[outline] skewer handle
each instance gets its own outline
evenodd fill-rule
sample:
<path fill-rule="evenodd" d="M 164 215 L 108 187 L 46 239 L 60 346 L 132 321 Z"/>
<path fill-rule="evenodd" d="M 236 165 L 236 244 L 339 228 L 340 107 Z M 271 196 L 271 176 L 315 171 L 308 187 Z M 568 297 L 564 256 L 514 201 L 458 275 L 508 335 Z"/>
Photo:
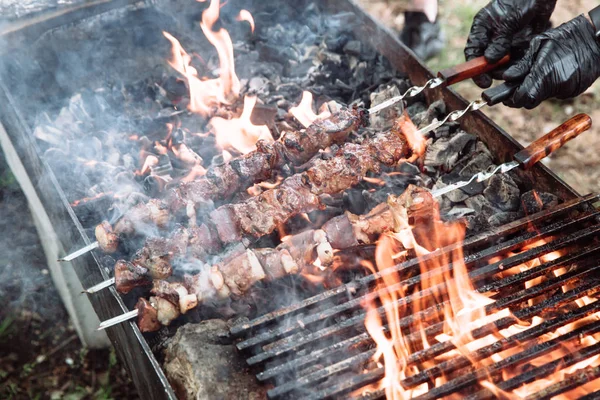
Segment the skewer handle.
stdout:
<path fill-rule="evenodd" d="M 590 129 L 592 125 L 592 121 L 591 117 L 585 114 L 578 114 L 549 133 L 541 138 L 537 140 L 525 149 L 516 154 L 514 158 L 526 169 L 530 168 L 538 162 L 563 146 L 571 140 L 577 137 L 582 133 Z"/>
<path fill-rule="evenodd" d="M 510 61 L 510 57 L 507 55 L 497 63 L 491 64 L 482 56 L 459 65 L 443 70 L 438 73 L 438 77 L 444 80 L 448 86 L 470 79 L 482 74 L 487 73 L 501 66 L 506 64 Z"/>
<path fill-rule="evenodd" d="M 482 99 L 486 102 L 488 106 L 493 106 L 506 100 L 510 98 L 519 85 L 514 83 L 505 82 L 497 86 L 487 90 L 482 93 Z"/>

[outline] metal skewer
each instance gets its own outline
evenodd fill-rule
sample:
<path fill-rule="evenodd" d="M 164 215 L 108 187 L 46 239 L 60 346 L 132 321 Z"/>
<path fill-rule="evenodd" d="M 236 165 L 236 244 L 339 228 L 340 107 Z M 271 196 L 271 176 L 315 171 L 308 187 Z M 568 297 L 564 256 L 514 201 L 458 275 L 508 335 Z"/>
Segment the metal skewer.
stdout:
<path fill-rule="evenodd" d="M 115 284 L 115 278 L 113 277 L 83 291 L 81 292 L 83 293 L 90 294 L 95 293 L 108 287 L 114 284 Z"/>
<path fill-rule="evenodd" d="M 591 128 L 592 124 L 591 118 L 585 114 L 579 114 L 572 118 L 541 138 L 537 140 L 514 156 L 515 160 L 500 165 L 487 172 L 480 172 L 473 176 L 468 180 L 455 183 L 431 192 L 433 197 L 438 197 L 476 182 L 482 182 L 499 173 L 504 174 L 518 167 L 522 167 L 527 170 L 532 167 L 568 142 Z"/>
<path fill-rule="evenodd" d="M 448 68 L 439 72 L 437 77 L 429 80 L 422 86 L 414 86 L 408 89 L 404 94 L 392 98 L 368 110 L 369 114 L 374 114 L 394 105 L 407 98 L 415 97 L 427 89 L 432 89 L 444 85 L 449 86 L 475 77 L 481 74 L 489 72 L 503 65 L 507 64 L 510 60 L 508 55 L 495 64 L 489 64 L 486 59 L 482 56 L 454 67 Z M 456 111 L 448 115 L 443 121 L 437 122 L 419 131 L 426 133 L 439 127 L 449 120 L 456 121 L 466 113 L 471 110 L 476 110 L 486 105 L 480 99 L 478 101 L 471 103 L 467 109 L 463 111 Z M 72 253 L 57 261 L 70 261 L 98 247 L 98 243 L 96 242 Z"/>
<path fill-rule="evenodd" d="M 70 261 L 99 247 L 99 245 L 98 241 L 96 241 L 70 254 L 56 261 L 61 262 L 66 262 Z"/>
<path fill-rule="evenodd" d="M 579 114 L 569 120 L 533 143 L 529 146 L 515 155 L 514 160 L 499 166 L 488 172 L 481 172 L 475 175 L 469 180 L 456 183 L 432 192 L 433 197 L 437 197 L 475 182 L 480 182 L 488 179 L 498 173 L 505 173 L 518 167 L 522 167 L 527 170 L 532 167 L 555 151 L 559 149 L 568 142 L 591 128 L 592 122 L 591 118 L 585 114 Z M 98 331 L 128 320 L 138 316 L 138 308 L 124 314 L 105 321 L 100 324 Z M 91 288 L 87 291 L 95 290 L 99 290 L 115 282 L 113 278 Z"/>
<path fill-rule="evenodd" d="M 403 94 L 392 98 L 368 110 L 369 114 L 373 114 L 381 111 L 407 98 L 411 98 L 416 96 L 428 89 L 433 89 L 442 85 L 450 86 L 488 72 L 508 63 L 510 60 L 509 56 L 506 56 L 497 63 L 493 64 L 489 64 L 483 56 L 453 67 L 443 70 L 439 72 L 437 77 L 428 81 L 422 86 L 414 86 L 410 88 Z"/>
<path fill-rule="evenodd" d="M 102 322 L 100 324 L 97 330 L 99 331 L 121 323 L 126 321 L 137 317 L 138 315 L 138 309 L 136 309 L 126 313 Z"/>

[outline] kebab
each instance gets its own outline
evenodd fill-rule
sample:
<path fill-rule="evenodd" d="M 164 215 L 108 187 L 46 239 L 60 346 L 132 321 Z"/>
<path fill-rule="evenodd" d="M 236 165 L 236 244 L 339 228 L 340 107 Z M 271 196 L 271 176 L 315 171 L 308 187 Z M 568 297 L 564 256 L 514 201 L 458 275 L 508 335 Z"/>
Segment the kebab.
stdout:
<path fill-rule="evenodd" d="M 394 231 L 397 218 L 409 219 L 418 224 L 424 234 L 431 231 L 436 215 L 436 203 L 427 190 L 411 185 L 400 197 L 390 196 L 387 203 L 380 204 L 369 213 L 363 216 L 359 216 L 349 213 L 333 218 L 320 229 L 306 231 L 287 238 L 277 248 L 248 249 L 232 254 L 213 266 L 205 266 L 205 273 L 185 277 L 185 284 L 160 280 L 152 280 L 132 263 L 120 262 L 115 269 L 117 290 L 125 293 L 137 286 L 152 286 L 150 299 L 140 298 L 133 311 L 115 319 L 106 321 L 101 325 L 102 329 L 138 315 L 138 324 L 143 332 L 155 331 L 162 325 L 168 325 L 177 317 L 211 298 L 228 298 L 233 295 L 242 296 L 258 281 L 272 281 L 291 274 L 296 274 L 316 269 L 316 261 L 321 268 L 331 265 L 334 260 L 334 248 L 338 250 L 362 244 L 374 244 L 383 233 Z"/>
<path fill-rule="evenodd" d="M 305 130 L 286 132 L 279 141 L 273 143 L 258 141 L 256 150 L 230 162 L 210 168 L 203 177 L 193 182 L 181 183 L 170 190 L 164 201 L 152 200 L 147 203 L 142 203 L 132 208 L 120 218 L 113 227 L 106 220 L 96 227 L 95 234 L 97 241 L 65 257 L 60 261 L 69 261 L 89 251 L 99 247 L 108 254 L 117 251 L 120 236 L 132 234 L 149 224 L 153 224 L 160 228 L 165 228 L 170 219 L 170 215 L 180 210 L 186 210 L 189 216 L 194 216 L 195 208 L 199 208 L 218 200 L 224 200 L 255 183 L 269 179 L 273 176 L 273 172 L 281 169 L 287 164 L 298 166 L 305 164 L 321 150 L 346 141 L 350 134 L 367 125 L 367 115 L 364 109 L 355 108 L 341 110 L 330 117 L 316 121 Z"/>
<path fill-rule="evenodd" d="M 187 185 L 183 185 L 172 191 L 167 200 L 166 208 L 176 209 L 185 205 L 196 206 L 194 199 L 204 202 L 219 198 L 219 191 L 227 193 L 227 185 L 219 187 L 219 182 L 223 182 L 224 177 L 234 178 L 232 185 L 239 185 L 236 190 L 243 186 L 242 182 L 259 179 L 261 172 L 270 177 L 271 172 L 270 168 L 260 169 L 256 176 L 239 174 L 228 165 L 224 165 L 209 172 L 204 179 Z M 339 131 L 340 142 L 348 136 L 341 133 L 345 128 L 339 129 L 338 123 L 348 117 L 348 110 L 342 110 L 329 118 L 319 121 L 308 128 L 304 134 L 296 132 L 289 136 L 284 136 L 283 144 L 279 141 L 274 145 L 279 148 L 280 152 L 269 153 L 267 150 L 264 154 L 271 155 L 271 161 L 282 160 L 276 156 L 286 155 L 286 151 L 291 151 L 293 162 L 293 155 L 300 156 L 306 153 L 305 160 L 312 158 L 320 148 L 327 148 L 326 142 L 318 143 L 323 136 L 327 141 L 330 136 L 339 137 L 326 131 L 332 128 Z M 490 71 L 508 62 L 508 56 L 496 64 L 489 64 L 483 56 L 451 68 L 439 72 L 438 77 L 428 81 L 422 86 L 415 86 L 409 89 L 402 95 L 391 99 L 368 110 L 368 114 L 375 114 L 384 109 L 400 102 L 405 98 L 417 96 L 426 89 L 432 89 L 442 85 L 449 86 Z M 96 248 L 101 247 L 107 252 L 115 252 L 120 232 L 118 228 L 112 229 L 109 223 L 99 225 L 100 232 L 96 232 L 96 236 L 104 240 L 102 244 L 98 240 L 58 261 L 69 261 Z M 466 113 L 466 111 L 451 114 L 444 120 L 428 127 L 420 132 L 428 131 L 440 126 L 449 119 L 456 120 Z M 504 96 L 510 94 L 509 90 L 500 89 L 500 95 L 495 91 L 487 103 L 491 104 L 501 101 Z M 359 125 L 364 122 L 365 113 L 359 112 L 359 115 L 354 115 L 349 118 Z M 136 212 L 147 216 L 143 221 L 153 221 L 153 217 L 144 209 L 144 205 L 140 205 L 141 211 Z M 256 152 L 251 154 L 248 158 L 261 158 L 257 153 L 264 153 L 260 147 Z M 134 225 L 138 219 L 125 217 L 131 222 L 125 225 Z M 480 106 L 478 103 L 469 105 L 469 109 Z M 312 138 L 313 133 L 321 134 Z M 329 145 L 336 142 L 332 140 Z M 170 202 L 174 203 L 169 207 Z M 323 131 L 327 132 L 324 136 Z"/>
<path fill-rule="evenodd" d="M 241 258 L 247 258 L 249 262 L 257 258 L 270 279 L 304 270 L 314 264 L 317 259 L 320 266 L 326 267 L 332 264 L 334 249 L 346 249 L 361 245 L 374 244 L 381 234 L 394 230 L 394 214 L 389 204 L 401 204 L 411 216 L 416 235 L 422 230 L 426 233 L 431 227 L 427 224 L 431 218 L 433 206 L 433 199 L 425 189 L 411 185 L 397 201 L 392 197 L 385 203 L 381 203 L 365 215 L 358 215 L 348 212 L 329 220 L 319 229 L 311 229 L 298 234 L 285 237 L 279 247 L 247 250 L 243 245 L 238 247 L 213 268 L 216 282 L 234 280 L 233 292 L 237 294 L 244 291 L 244 285 L 236 284 L 235 270 L 232 266 L 240 262 Z M 117 291 L 124 294 L 128 293 L 136 287 L 152 285 L 153 279 L 164 279 L 164 276 L 153 274 L 146 268 L 131 262 L 119 261 L 115 266 L 113 278 L 85 291 L 92 294 L 115 283 Z M 418 203 L 410 199 L 421 199 Z M 232 291 L 229 287 L 223 291 Z M 261 271 L 257 276 L 261 278 Z"/>
<path fill-rule="evenodd" d="M 410 150 L 403 132 L 417 130 L 405 113 L 396 122 L 390 131 L 378 134 L 365 140 L 363 144 L 346 143 L 331 158 L 318 160 L 307 170 L 285 179 L 279 187 L 264 192 L 239 204 L 221 206 L 211 213 L 207 221 L 198 227 L 179 228 L 168 238 L 155 238 L 147 239 L 145 246 L 137 252 L 132 261 L 136 265 L 146 268 L 151 277 L 163 279 L 172 273 L 171 263 L 173 259 L 190 255 L 197 259 L 204 259 L 207 255 L 219 253 L 226 244 L 239 242 L 248 237 L 259 238 L 270 233 L 294 216 L 323 208 L 322 196 L 341 192 L 357 184 L 370 172 L 378 173 L 382 165 L 393 166 L 409 155 Z"/>

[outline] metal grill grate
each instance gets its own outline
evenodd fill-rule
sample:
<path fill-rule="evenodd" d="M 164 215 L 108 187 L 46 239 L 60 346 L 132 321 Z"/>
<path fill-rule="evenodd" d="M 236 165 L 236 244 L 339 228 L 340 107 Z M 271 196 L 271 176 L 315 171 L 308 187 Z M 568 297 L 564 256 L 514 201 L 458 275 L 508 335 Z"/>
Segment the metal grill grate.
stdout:
<path fill-rule="evenodd" d="M 492 303 L 484 307 L 487 314 L 509 307 L 511 314 L 472 331 L 473 338 L 478 339 L 507 328 L 519 321 L 529 321 L 535 316 L 544 316 L 544 322 L 473 351 L 468 356 L 456 355 L 427 368 L 423 364 L 456 349 L 452 341 L 439 342 L 434 338 L 443 332 L 444 323 L 441 319 L 445 303 L 435 304 L 427 309 L 404 316 L 399 321 L 400 327 L 409 328 L 421 322 L 430 347 L 413 352 L 406 360 L 409 365 L 421 365 L 420 372 L 400 381 L 406 390 L 426 383 L 430 389 L 418 399 L 435 399 L 459 393 L 471 399 L 495 399 L 495 394 L 478 383 L 483 380 L 492 380 L 498 389 L 509 392 L 594 356 L 600 354 L 600 343 L 586 347 L 577 341 L 582 337 L 600 332 L 600 320 L 582 320 L 600 311 L 600 300 L 581 307 L 576 306 L 574 300 L 600 293 L 600 264 L 597 260 L 600 252 L 600 212 L 592 206 L 600 196 L 590 195 L 468 239 L 462 243 L 434 251 L 426 259 L 439 258 L 462 244 L 470 277 L 478 293 L 491 293 Z M 370 362 L 376 351 L 373 341 L 364 329 L 365 311 L 361 305 L 378 297 L 380 293 L 372 289 L 381 272 L 354 281 L 285 308 L 233 327 L 231 333 L 241 339 L 237 347 L 248 354 L 247 363 L 258 370 L 257 379 L 275 385 L 268 393 L 270 399 L 283 398 L 321 399 L 346 397 L 384 378 L 384 368 Z M 546 399 L 571 390 L 600 377 L 600 367 L 588 367 L 578 370 L 563 381 L 551 384 L 527 398 Z M 410 289 L 423 280 L 453 270 L 451 263 L 420 274 L 419 260 L 413 259 L 382 272 L 399 272 L 408 277 L 398 284 Z M 559 348 L 568 343 L 576 343 L 579 351 L 531 368 L 507 380 L 501 379 L 503 369 L 524 365 Z M 497 274 L 561 249 L 563 256 L 507 277 L 498 278 Z M 409 307 L 416 301 L 446 289 L 443 282 L 436 286 L 414 292 L 397 300 L 398 304 Z M 497 362 L 488 362 L 485 368 L 474 369 L 473 363 L 518 346 L 519 351 Z M 565 274 L 539 281 L 536 285 L 526 287 L 525 283 L 563 267 L 569 267 Z M 573 322 L 578 322 L 575 329 L 544 341 L 541 336 Z M 365 399 L 385 398 L 384 390 L 360 394 Z M 409 343 L 418 343 L 422 333 L 412 333 L 404 339 Z M 514 256 L 506 253 L 522 249 L 529 244 L 533 247 Z M 446 382 L 435 387 L 434 380 L 442 376 L 446 377 Z M 591 393 L 582 398 L 596 398 L 599 393 Z M 376 310 L 384 317 L 385 311 L 383 305 Z M 496 256 L 503 257 L 501 261 L 489 263 Z M 540 296 L 539 302 L 527 302 Z M 535 246 L 542 238 L 546 243 Z"/>

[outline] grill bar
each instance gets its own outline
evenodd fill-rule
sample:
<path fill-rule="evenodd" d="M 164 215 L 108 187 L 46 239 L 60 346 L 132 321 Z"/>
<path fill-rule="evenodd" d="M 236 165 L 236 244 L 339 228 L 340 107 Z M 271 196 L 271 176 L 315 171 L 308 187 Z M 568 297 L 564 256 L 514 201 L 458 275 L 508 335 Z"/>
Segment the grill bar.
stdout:
<path fill-rule="evenodd" d="M 503 238 L 530 227 L 535 226 L 544 221 L 554 218 L 581 208 L 589 207 L 594 202 L 600 200 L 600 195 L 589 195 L 579 199 L 575 199 L 564 203 L 555 208 L 538 213 L 485 233 L 468 238 L 462 243 L 451 245 L 431 253 L 430 258 L 438 257 L 442 254 L 447 253 L 461 246 L 466 250 L 492 242 L 498 239 Z M 266 324 L 274 322 L 282 318 L 319 304 L 325 300 L 332 299 L 344 294 L 351 294 L 359 288 L 364 287 L 379 278 L 378 274 L 369 276 L 348 284 L 343 285 L 282 309 L 264 315 L 249 322 L 233 326 L 231 330 L 232 335 L 237 336 L 247 335 L 252 331 Z M 412 260 L 404 264 L 416 265 L 418 261 Z"/>
<path fill-rule="evenodd" d="M 564 285 L 585 275 L 598 270 L 598 267 L 583 270 L 579 266 L 566 274 L 540 285 L 529 288 L 499 299 L 486 307 L 486 313 L 490 313 L 526 301 L 539 295 L 550 289 Z M 257 376 L 262 380 L 267 380 L 287 371 L 295 370 L 305 365 L 316 362 L 320 358 L 331 356 L 335 353 L 353 346 L 364 344 L 371 341 L 367 332 L 312 353 L 267 370 Z M 567 265 L 582 257 L 590 254 L 600 249 L 600 243 L 593 246 L 589 246 L 579 253 L 574 255 L 569 255 L 541 265 L 532 270 L 523 272 L 503 279 L 494 284 L 499 288 L 523 283 L 541 275 L 552 269 Z M 411 325 L 416 320 L 423 320 L 423 316 L 427 315 L 431 318 L 432 314 L 436 315 L 442 312 L 446 303 L 442 303 L 413 315 L 403 318 L 400 322 L 401 326 Z M 487 285 L 477 289 L 478 292 L 483 293 L 487 291 Z"/>
<path fill-rule="evenodd" d="M 298 316 L 298 324 L 286 324 L 280 327 L 266 331 L 238 344 L 238 349 L 242 350 L 248 348 L 253 347 L 281 336 L 301 330 L 305 327 L 332 317 L 340 313 L 348 311 L 378 297 L 379 292 L 373 292 L 313 314 Z M 578 232 L 550 243 L 535 248 L 511 258 L 489 265 L 470 274 L 472 279 L 479 279 L 523 263 L 540 255 L 560 249 L 590 235 L 600 232 L 600 227 L 594 226 L 582 232 Z M 506 251 L 514 250 L 515 243 L 510 243 L 507 250 L 507 245 L 499 245 L 500 249 L 494 248 L 466 257 L 465 262 L 470 265 Z M 599 216 L 600 212 L 597 211 L 579 218 L 567 224 L 556 223 L 539 232 L 542 236 L 551 235 L 561 228 L 575 226 L 593 219 Z M 394 268 L 398 273 L 417 268 L 419 264 L 418 260 L 411 260 Z M 426 277 L 433 277 L 438 276 L 451 270 L 453 266 L 449 265 L 427 273 Z M 397 284 L 397 288 L 402 285 L 411 286 L 420 282 L 424 276 L 420 275 Z M 532 232 L 514 239 L 510 242 L 524 243 L 536 234 Z M 260 357 L 249 359 L 251 365 L 266 360 L 270 356 L 266 353 Z M 286 339 L 288 343 L 297 343 L 298 336 L 291 336 Z M 344 327 L 348 327 L 349 322 L 345 321 Z M 277 343 L 282 346 L 285 341 Z"/>
<path fill-rule="evenodd" d="M 248 359 L 248 364 L 253 365 L 281 355 L 317 340 L 321 340 L 334 334 L 349 328 L 363 323 L 365 314 L 364 312 L 340 323 L 315 332 L 307 333 L 300 326 L 307 326 L 312 323 L 314 319 L 320 320 L 323 315 L 330 317 L 331 313 L 326 310 L 322 313 L 314 314 L 297 326 L 280 328 L 279 332 L 286 333 L 299 330 L 301 331 L 264 347 L 265 351 Z M 472 280 L 481 280 L 502 271 L 518 265 L 547 253 L 559 250 L 580 240 L 596 234 L 600 232 L 600 225 L 591 227 L 509 258 L 501 262 L 493 263 L 473 271 L 469 274 Z M 424 291 L 420 291 L 397 301 L 398 306 L 405 306 L 410 304 L 414 301 L 430 295 L 437 290 L 444 290 L 445 284 L 439 284 Z M 398 284 L 410 287 L 420 282 L 425 277 L 435 277 L 451 270 L 453 266 L 449 265 L 408 279 Z M 367 299 L 368 295 L 343 304 L 340 308 L 349 303 L 354 306 Z M 278 334 L 277 330 L 271 330 L 265 334 L 274 339 Z M 587 220 L 600 214 L 596 212 L 578 220 Z M 385 308 L 381 307 L 377 310 L 383 315 Z M 439 334 L 440 327 L 436 327 L 435 335 Z"/>
<path fill-rule="evenodd" d="M 419 311 L 411 310 L 413 303 L 446 294 L 448 287 L 441 278 L 456 267 L 448 253 L 459 248 L 461 244 L 447 246 L 418 259 L 411 259 L 379 273 L 373 274 L 234 328 L 231 332 L 247 337 L 238 343 L 239 350 L 250 350 L 255 353 L 246 361 L 251 365 L 266 365 L 258 377 L 260 381 L 274 381 L 278 384 L 268 392 L 269 399 L 286 398 L 319 399 L 345 397 L 351 392 L 381 380 L 385 373 L 384 367 L 373 366 L 372 360 L 376 353 L 373 340 L 365 330 L 364 323 L 366 312 L 363 307 L 366 302 L 378 302 L 385 292 L 402 289 L 408 294 L 395 301 L 395 306 L 407 315 L 394 322 L 403 330 L 409 330 L 403 339 L 413 351 L 406 360 L 407 366 L 421 366 L 427 362 L 428 368 L 399 382 L 409 391 L 427 383 L 431 389 L 418 398 L 426 399 L 455 394 L 485 379 L 497 380 L 504 368 L 521 367 L 528 362 L 549 354 L 568 342 L 574 342 L 582 335 L 600 333 L 600 321 L 590 322 L 588 316 L 600 312 L 600 301 L 579 308 L 574 300 L 600 294 L 600 264 L 597 260 L 600 249 L 600 212 L 590 205 L 600 198 L 592 194 L 580 201 L 571 202 L 464 241 L 464 262 L 477 292 L 487 295 L 493 302 L 478 309 L 488 315 L 511 309 L 510 314 L 498 314 L 495 319 L 470 332 L 474 341 L 494 334 L 497 340 L 464 356 L 458 355 L 441 362 L 433 359 L 457 350 L 451 341 L 439 341 L 435 338 L 445 331 L 444 312 L 449 303 L 444 301 L 431 302 L 429 307 Z M 498 332 L 542 314 L 546 318 L 544 322 L 506 337 L 500 336 Z M 581 383 L 584 378 L 580 377 L 571 383 L 549 388 L 534 395 L 534 399 L 566 392 Z M 484 368 L 476 369 L 473 364 L 512 349 L 520 352 Z M 399 282 L 385 289 L 373 289 L 378 278 L 394 272 L 402 277 Z M 579 324 L 574 330 L 540 344 L 539 338 L 569 324 Z M 533 368 L 513 379 L 535 380 L 543 377 L 545 370 Z M 538 265 L 498 278 L 498 274 L 539 259 Z M 385 390 L 360 395 L 361 399 L 385 398 Z M 432 386 L 437 377 L 460 376 L 438 387 Z M 384 320 L 383 331 L 387 332 L 385 305 L 378 305 L 376 311 Z M 577 353 L 561 361 L 572 361 L 573 365 L 581 361 Z M 494 394 L 480 386 L 478 395 L 487 396 Z M 600 349 L 590 346 L 584 354 L 600 353 Z M 423 289 L 418 285 L 432 281 L 433 285 Z M 424 337 L 430 345 L 424 349 L 420 346 Z M 595 379 L 595 371 L 588 372 L 584 376 Z M 553 255 L 546 261 L 541 261 L 540 256 Z M 489 262 L 494 257 L 500 257 L 501 261 Z M 277 325 L 282 317 L 287 323 Z"/>
<path fill-rule="evenodd" d="M 524 319 L 539 314 L 540 309 L 547 310 L 559 307 L 585 295 L 600 292 L 600 288 L 595 282 L 591 282 L 561 295 L 554 296 L 543 302 L 515 313 L 514 317 L 503 318 L 472 331 L 473 338 L 478 339 L 514 325 L 520 319 Z M 292 390 L 297 390 L 307 385 L 315 383 L 331 375 L 358 365 L 375 354 L 375 349 L 373 349 L 342 361 L 333 365 L 331 369 L 325 368 L 299 380 L 287 383 L 269 391 L 269 398 L 276 398 Z M 414 353 L 406 360 L 407 364 L 411 365 L 429 360 L 436 356 L 443 354 L 455 349 L 453 342 L 443 342 L 434 345 L 429 349 Z M 425 334 L 430 338 L 442 332 L 443 323 L 433 325 L 432 330 L 426 329 Z M 544 326 L 539 325 L 531 329 L 530 335 L 538 336 L 542 334 Z M 325 395 L 321 398 L 326 398 L 340 394 L 334 385 L 332 394 L 324 390 Z M 406 342 L 413 342 L 419 339 L 420 335 L 414 334 L 406 337 Z M 600 304 L 593 303 L 593 312 L 600 310 Z M 379 379 L 384 378 L 384 369 L 379 369 Z M 581 308 L 586 312 L 587 308 Z M 575 316 L 580 315 L 574 312 Z"/>
<path fill-rule="evenodd" d="M 499 383 L 497 386 L 500 390 L 505 391 L 513 390 L 539 379 L 545 378 L 557 371 L 557 370 L 567 368 L 585 360 L 600 354 L 600 343 L 595 344 L 585 348 L 576 353 L 568 355 L 535 368 L 514 378 Z M 493 398 L 496 396 L 488 389 L 484 389 L 466 399 L 471 400 L 480 400 Z"/>

